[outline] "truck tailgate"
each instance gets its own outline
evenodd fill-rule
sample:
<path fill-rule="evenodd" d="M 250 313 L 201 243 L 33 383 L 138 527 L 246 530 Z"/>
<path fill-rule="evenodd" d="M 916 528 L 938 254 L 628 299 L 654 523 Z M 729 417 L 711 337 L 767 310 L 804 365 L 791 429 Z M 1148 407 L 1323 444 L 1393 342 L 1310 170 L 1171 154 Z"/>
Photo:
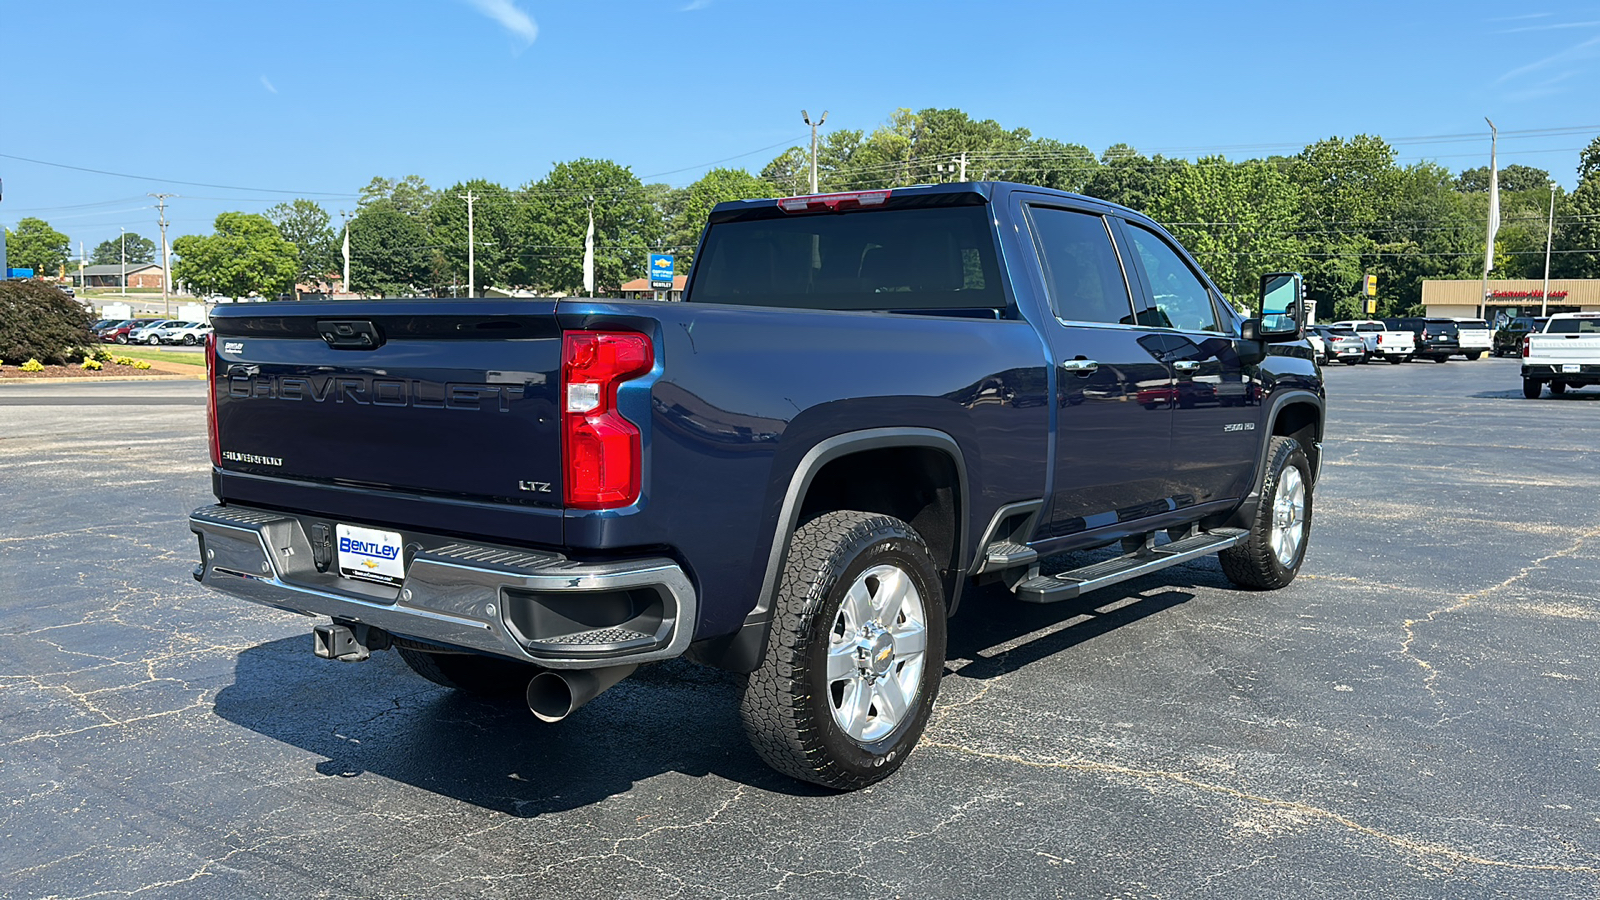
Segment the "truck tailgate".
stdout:
<path fill-rule="evenodd" d="M 218 438 L 223 471 L 381 493 L 560 509 L 562 503 L 560 425 L 557 408 L 562 342 L 554 301 L 404 301 L 347 303 L 284 303 L 218 310 L 214 315 Z"/>
<path fill-rule="evenodd" d="M 1554 363 L 1600 365 L 1600 333 L 1552 333 L 1547 332 L 1528 335 L 1529 351 L 1524 364 L 1549 364 Z"/>

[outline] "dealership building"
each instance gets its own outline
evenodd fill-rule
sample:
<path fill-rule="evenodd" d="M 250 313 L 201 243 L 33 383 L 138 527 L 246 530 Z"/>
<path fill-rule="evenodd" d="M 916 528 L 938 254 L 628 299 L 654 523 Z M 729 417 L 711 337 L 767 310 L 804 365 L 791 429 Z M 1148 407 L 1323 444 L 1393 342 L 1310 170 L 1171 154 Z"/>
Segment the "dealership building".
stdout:
<path fill-rule="evenodd" d="M 1551 279 L 1546 304 L 1543 279 L 1493 280 L 1488 281 L 1483 317 L 1492 324 L 1497 318 L 1541 315 L 1542 302 L 1544 312 L 1600 312 L 1600 279 Z M 1479 314 L 1479 304 L 1484 287 L 1482 280 L 1423 280 L 1422 302 L 1429 317 L 1477 318 Z"/>

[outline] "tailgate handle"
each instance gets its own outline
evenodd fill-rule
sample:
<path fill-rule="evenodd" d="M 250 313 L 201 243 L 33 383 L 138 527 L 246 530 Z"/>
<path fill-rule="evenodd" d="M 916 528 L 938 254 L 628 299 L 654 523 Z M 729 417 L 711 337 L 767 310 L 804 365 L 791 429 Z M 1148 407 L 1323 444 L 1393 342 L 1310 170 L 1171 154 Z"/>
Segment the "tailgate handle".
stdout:
<path fill-rule="evenodd" d="M 317 330 L 326 343 L 334 349 L 359 350 L 373 350 L 385 343 L 382 334 L 372 322 L 363 320 L 318 320 Z"/>

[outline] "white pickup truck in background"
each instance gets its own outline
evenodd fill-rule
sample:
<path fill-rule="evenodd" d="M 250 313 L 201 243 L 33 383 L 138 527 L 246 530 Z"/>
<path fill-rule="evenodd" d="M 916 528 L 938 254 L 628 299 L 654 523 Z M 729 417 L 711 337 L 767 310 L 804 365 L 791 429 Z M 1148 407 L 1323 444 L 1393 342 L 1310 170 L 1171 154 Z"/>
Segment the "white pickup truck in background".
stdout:
<path fill-rule="evenodd" d="M 1393 364 L 1409 361 L 1415 353 L 1415 334 L 1408 330 L 1390 330 L 1384 322 L 1376 320 L 1348 320 L 1332 323 L 1332 327 L 1353 330 L 1364 342 L 1368 356 L 1383 359 Z"/>
<path fill-rule="evenodd" d="M 1600 312 L 1556 314 L 1550 317 L 1543 331 L 1526 335 L 1523 340 L 1521 371 L 1524 397 L 1531 399 L 1539 396 L 1544 385 L 1548 384 L 1552 395 L 1561 395 L 1568 389 L 1600 384 Z"/>
<path fill-rule="evenodd" d="M 1493 349 L 1493 332 L 1483 319 L 1456 318 L 1459 345 L 1461 353 L 1469 360 L 1483 359 Z"/>

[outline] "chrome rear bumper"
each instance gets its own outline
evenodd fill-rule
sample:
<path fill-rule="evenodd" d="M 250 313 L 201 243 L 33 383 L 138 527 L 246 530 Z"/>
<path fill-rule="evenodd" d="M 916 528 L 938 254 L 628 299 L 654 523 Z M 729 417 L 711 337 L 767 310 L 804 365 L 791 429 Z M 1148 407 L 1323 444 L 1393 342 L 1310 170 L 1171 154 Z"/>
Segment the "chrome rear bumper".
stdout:
<path fill-rule="evenodd" d="M 208 587 L 267 606 L 373 626 L 400 637 L 516 659 L 551 668 L 594 668 L 680 657 L 692 639 L 697 613 L 697 595 L 683 568 L 668 558 L 651 558 L 592 564 L 576 563 L 557 553 L 473 545 L 440 537 L 407 533 L 407 567 L 403 585 L 393 586 L 347 579 L 317 564 L 304 522 L 298 516 L 234 506 L 207 506 L 190 513 L 190 527 L 199 537 L 201 559 L 194 576 Z"/>

